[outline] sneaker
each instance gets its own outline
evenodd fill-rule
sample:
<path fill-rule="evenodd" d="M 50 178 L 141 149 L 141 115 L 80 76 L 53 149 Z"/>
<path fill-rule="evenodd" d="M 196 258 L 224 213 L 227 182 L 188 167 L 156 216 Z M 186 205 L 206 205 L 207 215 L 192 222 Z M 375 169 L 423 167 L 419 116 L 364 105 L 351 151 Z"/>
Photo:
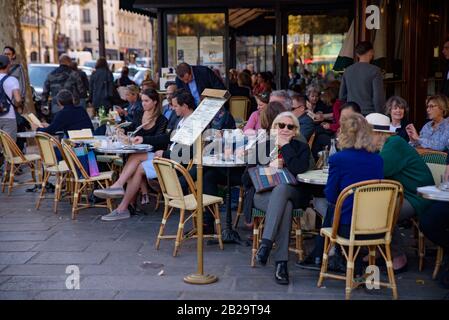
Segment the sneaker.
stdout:
<path fill-rule="evenodd" d="M 320 271 L 321 269 L 321 259 L 320 257 L 316 257 L 312 255 L 308 255 L 303 261 L 297 261 L 295 265 L 300 268 L 303 269 L 309 270 Z"/>
<path fill-rule="evenodd" d="M 120 188 L 110 188 L 100 189 L 94 190 L 94 195 L 99 198 L 105 199 L 112 198 L 121 198 L 124 196 L 125 192 L 125 191 L 123 187 L 118 187 Z"/>
<path fill-rule="evenodd" d="M 101 220 L 106 221 L 112 221 L 126 219 L 130 218 L 130 213 L 128 210 L 121 212 L 120 212 L 116 209 L 109 214 L 105 215 L 101 217 Z"/>

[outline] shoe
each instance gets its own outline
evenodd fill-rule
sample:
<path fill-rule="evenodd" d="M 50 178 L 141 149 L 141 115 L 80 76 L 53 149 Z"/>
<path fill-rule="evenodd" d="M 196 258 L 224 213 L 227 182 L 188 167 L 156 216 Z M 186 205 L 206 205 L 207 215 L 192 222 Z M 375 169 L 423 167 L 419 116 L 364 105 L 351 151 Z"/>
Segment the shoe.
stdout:
<path fill-rule="evenodd" d="M 321 269 L 321 258 L 310 255 L 309 255 L 302 261 L 297 261 L 295 265 L 300 268 L 303 269 L 309 270 L 320 271 Z"/>
<path fill-rule="evenodd" d="M 120 212 L 116 209 L 109 214 L 105 215 L 101 217 L 101 220 L 106 221 L 110 221 L 121 220 L 130 218 L 130 213 L 128 210 L 121 212 Z"/>
<path fill-rule="evenodd" d="M 400 269 L 395 269 L 393 270 L 395 275 L 403 273 L 408 271 L 408 264 L 405 264 L 405 265 L 399 268 Z"/>
<path fill-rule="evenodd" d="M 213 225 L 204 224 L 203 227 L 203 235 L 214 235 L 215 233 L 215 229 Z"/>
<path fill-rule="evenodd" d="M 265 244 L 261 244 L 256 254 L 256 261 L 263 266 L 265 266 L 267 262 L 271 249 L 270 247 Z"/>
<path fill-rule="evenodd" d="M 124 188 L 122 187 L 118 187 L 120 188 L 110 188 L 100 189 L 94 190 L 94 194 L 95 196 L 103 199 L 114 198 L 121 198 L 124 196 L 125 192 Z"/>
<path fill-rule="evenodd" d="M 282 261 L 280 262 L 276 262 L 276 268 L 275 275 L 275 279 L 278 284 L 284 285 L 288 285 L 289 283 L 289 278 L 287 266 L 287 262 L 286 261 Z"/>
<path fill-rule="evenodd" d="M 343 256 L 340 255 L 340 254 L 336 254 L 333 256 L 329 257 L 328 264 L 328 270 L 335 273 L 346 274 L 346 261 Z"/>

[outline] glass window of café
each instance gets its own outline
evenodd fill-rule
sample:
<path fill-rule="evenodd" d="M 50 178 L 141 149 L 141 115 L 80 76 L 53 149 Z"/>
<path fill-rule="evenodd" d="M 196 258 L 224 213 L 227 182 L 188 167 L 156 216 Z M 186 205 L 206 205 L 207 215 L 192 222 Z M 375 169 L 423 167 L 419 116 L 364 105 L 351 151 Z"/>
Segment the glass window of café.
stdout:
<path fill-rule="evenodd" d="M 225 58 L 224 51 L 225 29 L 225 13 L 185 13 L 181 14 L 166 14 L 167 28 L 167 47 L 168 63 L 167 67 L 176 67 L 179 63 L 184 62 L 194 65 L 203 65 L 220 70 L 221 75 L 225 75 Z"/>
<path fill-rule="evenodd" d="M 296 15 L 292 14 L 288 16 L 288 29 L 287 46 L 289 70 L 289 77 L 297 76 L 306 79 L 303 82 L 303 87 L 315 78 L 323 78 L 330 75 L 336 76 L 333 71 L 334 65 L 345 40 L 350 24 L 349 16 L 341 15 Z M 297 88 L 296 90 L 303 90 L 306 88 Z"/>

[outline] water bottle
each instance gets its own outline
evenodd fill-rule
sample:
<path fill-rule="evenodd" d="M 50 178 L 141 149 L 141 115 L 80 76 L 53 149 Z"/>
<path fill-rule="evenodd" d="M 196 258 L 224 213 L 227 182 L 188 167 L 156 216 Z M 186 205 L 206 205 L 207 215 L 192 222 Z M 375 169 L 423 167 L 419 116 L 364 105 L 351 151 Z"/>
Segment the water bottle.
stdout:
<path fill-rule="evenodd" d="M 336 140 L 335 139 L 331 139 L 331 146 L 329 152 L 329 157 L 336 153 L 337 153 L 336 142 Z"/>
<path fill-rule="evenodd" d="M 112 129 L 110 125 L 110 122 L 107 122 L 106 127 L 105 135 L 108 137 L 111 137 L 112 135 Z"/>
<path fill-rule="evenodd" d="M 323 164 L 323 165 L 322 169 L 324 173 L 328 173 L 329 171 L 329 158 L 330 154 L 328 146 L 325 146 L 325 148 L 322 154 Z"/>

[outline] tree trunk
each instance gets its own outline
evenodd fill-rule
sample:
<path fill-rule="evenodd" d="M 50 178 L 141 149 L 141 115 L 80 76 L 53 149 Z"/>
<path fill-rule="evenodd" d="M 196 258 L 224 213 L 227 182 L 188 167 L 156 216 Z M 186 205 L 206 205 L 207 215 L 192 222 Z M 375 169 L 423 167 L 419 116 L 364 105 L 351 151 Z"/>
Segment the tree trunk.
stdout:
<path fill-rule="evenodd" d="M 56 15 L 54 23 L 52 41 L 53 39 L 53 61 L 54 63 L 58 63 L 59 59 L 58 42 L 58 36 L 60 32 L 60 24 L 61 12 L 61 8 L 63 4 L 63 0 L 57 0 L 55 1 L 56 5 Z"/>
<path fill-rule="evenodd" d="M 28 74 L 25 45 L 21 27 L 20 16 L 22 1 L 12 0 L 0 0 L 0 8 L 2 8 L 2 14 L 0 14 L 0 31 L 0 46 L 2 51 L 5 45 L 14 47 L 16 51 L 16 59 L 24 68 L 26 91 L 26 97 L 24 107 L 24 112 L 28 113 L 31 112 L 35 113 L 35 111 Z"/>

